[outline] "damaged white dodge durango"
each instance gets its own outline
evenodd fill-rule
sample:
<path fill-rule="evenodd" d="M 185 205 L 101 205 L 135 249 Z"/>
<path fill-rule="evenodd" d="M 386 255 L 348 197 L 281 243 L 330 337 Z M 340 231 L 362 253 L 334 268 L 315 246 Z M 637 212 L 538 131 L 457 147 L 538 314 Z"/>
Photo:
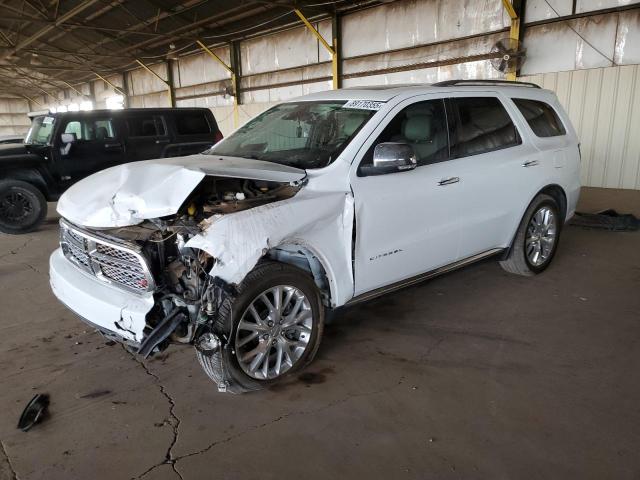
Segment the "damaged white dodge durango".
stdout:
<path fill-rule="evenodd" d="M 431 85 L 339 90 L 314 94 L 271 108 L 201 155 L 133 163 L 104 170 L 72 186 L 59 200 L 60 246 L 50 257 L 51 288 L 60 301 L 105 335 L 126 344 L 145 357 L 176 343 L 193 345 L 200 364 L 221 391 L 239 392 L 258 389 L 306 366 L 319 348 L 325 316 L 331 309 L 363 301 L 494 254 L 509 272 L 528 276 L 542 272 L 554 258 L 563 224 L 573 215 L 579 194 L 579 147 L 576 134 L 554 94 L 531 84 L 482 81 L 452 81 Z"/>

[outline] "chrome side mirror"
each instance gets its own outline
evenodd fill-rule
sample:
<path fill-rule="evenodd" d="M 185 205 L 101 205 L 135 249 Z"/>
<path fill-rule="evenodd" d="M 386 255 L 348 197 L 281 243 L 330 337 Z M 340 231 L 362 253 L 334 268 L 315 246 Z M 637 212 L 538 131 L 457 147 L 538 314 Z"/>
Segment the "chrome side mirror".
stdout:
<path fill-rule="evenodd" d="M 373 164 L 361 166 L 360 171 L 363 176 L 377 175 L 391 173 L 406 171 L 415 169 L 417 165 L 417 159 L 413 148 L 410 144 L 391 142 L 385 142 L 377 145 L 374 150 L 373 159 Z"/>
<path fill-rule="evenodd" d="M 61 140 L 62 144 L 70 144 L 75 142 L 76 140 L 76 134 L 72 133 L 62 133 L 61 136 Z"/>
<path fill-rule="evenodd" d="M 69 155 L 72 146 L 77 140 L 76 133 L 62 133 L 60 137 L 62 146 L 60 148 L 60 152 L 63 157 Z"/>

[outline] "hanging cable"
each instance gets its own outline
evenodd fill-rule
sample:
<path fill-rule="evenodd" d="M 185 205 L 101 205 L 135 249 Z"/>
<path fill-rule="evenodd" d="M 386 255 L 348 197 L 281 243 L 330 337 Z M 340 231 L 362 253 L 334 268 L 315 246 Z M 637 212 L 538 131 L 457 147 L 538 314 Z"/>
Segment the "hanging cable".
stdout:
<path fill-rule="evenodd" d="M 606 59 L 612 63 L 612 67 L 617 65 L 614 60 L 606 55 L 600 50 L 597 48 L 582 35 L 576 29 L 572 27 L 569 21 L 565 21 L 566 26 L 568 27 L 588 45 L 599 54 Z M 561 16 L 557 10 L 550 4 L 548 0 L 544 0 L 551 10 L 556 14 L 559 19 Z"/>

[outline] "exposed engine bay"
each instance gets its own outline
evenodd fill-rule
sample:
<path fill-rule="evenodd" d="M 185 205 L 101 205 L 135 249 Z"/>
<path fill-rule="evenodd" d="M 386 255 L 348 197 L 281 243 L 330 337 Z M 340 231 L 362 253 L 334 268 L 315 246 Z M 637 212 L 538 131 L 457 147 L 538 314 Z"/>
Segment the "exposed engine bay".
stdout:
<path fill-rule="evenodd" d="M 145 357 L 164 348 L 172 342 L 188 344 L 201 337 L 206 338 L 210 349 L 212 340 L 211 333 L 220 306 L 233 292 L 233 287 L 209 275 L 216 260 L 206 252 L 184 246 L 190 239 L 210 226 L 209 219 L 218 215 L 222 216 L 293 197 L 302 186 L 288 183 L 206 176 L 178 210 L 177 214 L 169 217 L 148 220 L 136 225 L 98 231 L 100 235 L 116 242 L 124 241 L 140 247 L 155 280 L 154 307 L 148 314 L 143 340 L 138 352 Z"/>

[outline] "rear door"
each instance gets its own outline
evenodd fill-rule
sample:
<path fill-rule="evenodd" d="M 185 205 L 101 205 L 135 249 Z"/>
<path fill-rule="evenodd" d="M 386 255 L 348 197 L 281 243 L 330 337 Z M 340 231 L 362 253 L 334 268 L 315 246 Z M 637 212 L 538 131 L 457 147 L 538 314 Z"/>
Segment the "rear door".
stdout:
<path fill-rule="evenodd" d="M 166 116 L 152 111 L 148 113 L 144 112 L 135 112 L 124 116 L 126 121 L 128 134 L 127 142 L 127 149 L 129 161 L 134 161 L 161 158 L 165 156 L 164 153 L 170 142 L 170 138 L 167 127 Z"/>
<path fill-rule="evenodd" d="M 55 140 L 56 165 L 63 186 L 71 184 L 93 173 L 125 162 L 125 155 L 121 127 L 115 119 L 107 114 L 95 115 L 82 114 L 77 116 L 64 116 L 58 132 L 74 134 L 76 139 L 74 143 L 66 146 L 61 144 L 60 135 Z"/>
<path fill-rule="evenodd" d="M 459 199 L 460 207 L 461 234 L 459 256 L 463 259 L 492 249 L 506 247 L 510 242 L 523 212 L 531 198 L 531 189 L 540 183 L 538 178 L 541 171 L 539 150 L 528 142 L 523 142 L 522 135 L 512 118 L 512 107 L 496 93 L 473 92 L 473 94 L 454 94 L 448 100 L 452 156 L 457 159 L 461 186 Z"/>

